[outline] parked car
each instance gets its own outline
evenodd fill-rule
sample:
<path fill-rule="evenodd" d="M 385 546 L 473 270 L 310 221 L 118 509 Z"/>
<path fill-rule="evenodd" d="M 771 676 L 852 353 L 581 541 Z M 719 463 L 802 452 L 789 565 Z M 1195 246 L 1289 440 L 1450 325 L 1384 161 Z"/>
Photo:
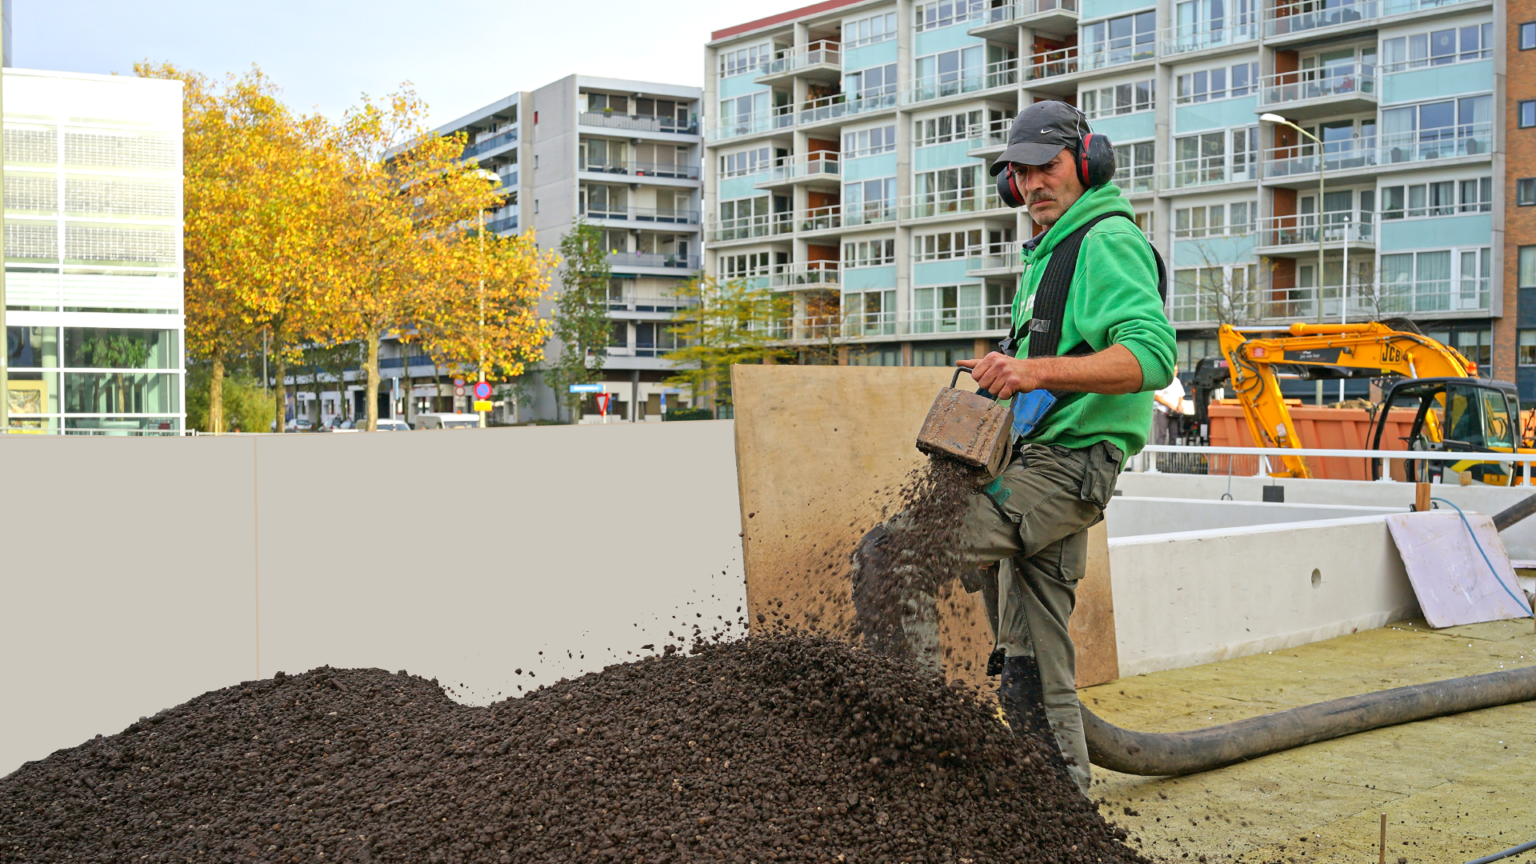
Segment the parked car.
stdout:
<path fill-rule="evenodd" d="M 417 415 L 416 428 L 421 430 L 440 429 L 460 429 L 479 428 L 479 414 L 425 413 Z"/>
<path fill-rule="evenodd" d="M 308 432 L 312 431 L 312 424 L 310 420 L 306 418 L 299 418 L 296 420 L 290 417 L 285 424 L 284 431 L 289 433 L 296 432 Z M 276 424 L 274 422 L 268 426 L 271 431 L 276 431 Z"/>
<path fill-rule="evenodd" d="M 386 431 L 395 432 L 412 431 L 410 425 L 402 420 L 396 419 L 378 418 L 376 425 L 376 430 L 382 432 Z M 366 429 L 366 421 L 363 421 L 359 424 L 361 429 Z"/>
<path fill-rule="evenodd" d="M 355 420 L 350 418 L 343 418 L 338 415 L 330 418 L 323 422 L 319 430 L 321 432 L 352 432 L 359 431 Z M 362 424 L 366 427 L 366 421 Z"/>

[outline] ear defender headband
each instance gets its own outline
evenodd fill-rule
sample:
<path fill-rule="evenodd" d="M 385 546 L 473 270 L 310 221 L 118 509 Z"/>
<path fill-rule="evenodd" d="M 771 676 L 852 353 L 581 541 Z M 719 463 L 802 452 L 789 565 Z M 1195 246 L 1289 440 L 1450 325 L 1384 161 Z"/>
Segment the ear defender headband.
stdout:
<path fill-rule="evenodd" d="M 1077 114 L 1081 133 L 1077 144 L 1070 148 L 1073 153 L 1079 181 L 1088 189 L 1104 185 L 1111 181 L 1117 168 L 1115 155 L 1112 143 L 1108 137 L 1091 131 L 1084 114 L 1072 106 Z M 1017 177 L 1010 162 L 997 176 L 996 186 L 999 198 L 1007 207 L 1016 208 L 1024 205 L 1027 197 L 1019 185 Z"/>

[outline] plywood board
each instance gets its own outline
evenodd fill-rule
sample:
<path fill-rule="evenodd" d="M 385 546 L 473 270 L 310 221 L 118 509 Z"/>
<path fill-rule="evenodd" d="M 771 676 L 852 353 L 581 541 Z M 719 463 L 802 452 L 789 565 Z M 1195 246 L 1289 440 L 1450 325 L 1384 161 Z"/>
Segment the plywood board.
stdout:
<path fill-rule="evenodd" d="M 1532 613 L 1518 584 L 1513 567 L 1489 515 L 1466 514 L 1466 522 L 1455 512 L 1398 513 L 1385 517 L 1427 622 L 1438 628 L 1528 616 Z"/>
<path fill-rule="evenodd" d="M 939 388 L 950 383 L 951 368 L 739 366 L 733 369 L 737 471 L 741 499 L 743 558 L 750 616 L 783 614 L 794 624 L 841 631 L 853 623 L 848 561 L 855 543 L 869 528 L 893 513 L 902 480 L 926 458 L 915 449 L 915 436 Z M 1105 533 L 1099 525 L 1091 536 L 1088 575 L 1078 589 L 1078 607 L 1070 624 L 1078 650 L 1079 687 L 1118 677 Z M 941 632 L 947 673 L 979 684 L 992 640 L 979 595 L 967 595 L 956 583 L 941 599 Z"/>

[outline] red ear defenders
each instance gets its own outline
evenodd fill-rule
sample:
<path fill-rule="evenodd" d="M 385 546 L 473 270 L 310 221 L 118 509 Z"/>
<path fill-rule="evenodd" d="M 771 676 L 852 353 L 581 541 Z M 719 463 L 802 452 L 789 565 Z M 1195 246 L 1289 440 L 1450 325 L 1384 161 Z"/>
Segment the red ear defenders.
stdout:
<path fill-rule="evenodd" d="M 1110 183 L 1116 170 L 1116 159 L 1112 143 L 1107 136 L 1090 132 L 1082 139 L 1080 144 L 1073 152 L 1079 181 L 1088 189 Z M 997 176 L 997 193 L 1004 204 L 1012 209 L 1025 205 L 1027 196 L 1019 185 L 1018 178 L 1009 163 Z"/>

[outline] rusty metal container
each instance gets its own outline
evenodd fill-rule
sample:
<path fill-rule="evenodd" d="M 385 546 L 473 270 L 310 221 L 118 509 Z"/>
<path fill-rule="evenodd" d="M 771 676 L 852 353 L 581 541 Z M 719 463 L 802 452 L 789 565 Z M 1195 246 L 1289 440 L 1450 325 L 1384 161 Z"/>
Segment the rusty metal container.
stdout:
<path fill-rule="evenodd" d="M 930 455 L 946 457 L 986 471 L 989 477 L 994 477 L 1001 472 L 1009 460 L 1012 413 L 1008 407 L 999 405 L 995 398 L 980 392 L 963 391 L 956 387 L 960 372 L 969 371 L 962 367 L 957 369 L 949 387 L 941 388 L 920 430 L 916 443 L 919 450 Z"/>

